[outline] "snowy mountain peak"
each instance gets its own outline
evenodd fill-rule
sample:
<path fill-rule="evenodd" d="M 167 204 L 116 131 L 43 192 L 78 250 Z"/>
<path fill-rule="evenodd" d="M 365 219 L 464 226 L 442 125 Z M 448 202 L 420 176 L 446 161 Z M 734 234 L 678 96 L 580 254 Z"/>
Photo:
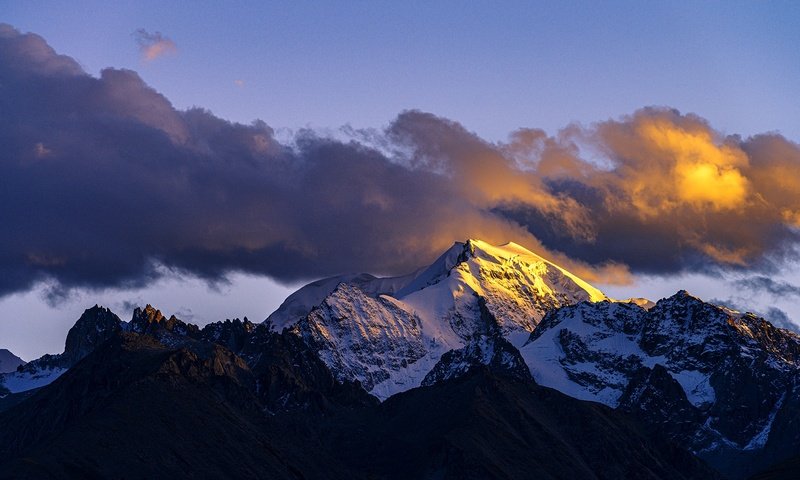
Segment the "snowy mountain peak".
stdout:
<path fill-rule="evenodd" d="M 548 274 L 550 278 L 563 277 L 558 285 L 548 285 L 551 293 L 557 293 L 561 286 L 570 289 L 573 293 L 583 290 L 587 300 L 595 302 L 607 299 L 606 295 L 580 278 L 561 267 L 513 242 L 509 242 L 500 246 L 495 246 L 480 240 L 471 239 L 466 243 L 474 258 L 490 262 L 508 268 L 526 269 L 531 272 Z"/>
<path fill-rule="evenodd" d="M 418 274 L 384 279 L 363 275 L 334 277 L 309 284 L 291 296 L 268 320 L 274 328 L 288 328 L 307 342 L 340 380 L 359 380 L 370 392 L 382 398 L 418 386 L 438 363 L 436 377 L 449 378 L 459 369 L 472 364 L 502 363 L 511 358 L 481 355 L 484 344 L 475 344 L 474 339 L 496 336 L 516 347 L 522 346 L 548 311 L 583 301 L 600 301 L 608 299 L 604 294 L 568 271 L 515 243 L 495 246 L 481 240 L 471 239 L 465 242 L 457 242 Z M 461 352 L 443 359 L 443 355 L 453 350 Z M 485 346 L 498 343 L 490 338 Z"/>
<path fill-rule="evenodd" d="M 397 298 L 418 312 L 423 320 L 436 318 L 451 324 L 455 332 L 463 339 L 469 338 L 473 327 L 482 324 L 470 321 L 478 311 L 476 300 L 481 298 L 505 335 L 518 334 L 516 339 L 509 339 L 515 344 L 525 340 L 547 311 L 581 301 L 599 301 L 608 299 L 603 293 L 564 269 L 514 243 L 496 247 L 480 240 L 471 239 L 464 243 L 457 243 L 446 252 L 430 267 L 397 293 Z"/>

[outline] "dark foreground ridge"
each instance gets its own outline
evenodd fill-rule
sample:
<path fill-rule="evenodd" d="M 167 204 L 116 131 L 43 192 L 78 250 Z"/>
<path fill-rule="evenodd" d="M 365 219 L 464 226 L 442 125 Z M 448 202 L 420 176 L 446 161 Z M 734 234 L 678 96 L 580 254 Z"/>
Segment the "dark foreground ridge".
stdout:
<path fill-rule="evenodd" d="M 356 383 L 337 383 L 324 364 L 291 333 L 279 334 L 243 321 L 222 322 L 201 330 L 157 320 L 154 314 L 143 334 L 111 327 L 112 334 L 53 383 L 35 391 L 0 414 L 0 478 L 365 478 L 403 479 L 410 478 L 597 478 L 686 479 L 715 478 L 716 474 L 701 461 L 678 447 L 650 436 L 627 415 L 598 404 L 576 400 L 501 369 L 475 367 L 460 376 L 393 396 L 381 405 Z"/>

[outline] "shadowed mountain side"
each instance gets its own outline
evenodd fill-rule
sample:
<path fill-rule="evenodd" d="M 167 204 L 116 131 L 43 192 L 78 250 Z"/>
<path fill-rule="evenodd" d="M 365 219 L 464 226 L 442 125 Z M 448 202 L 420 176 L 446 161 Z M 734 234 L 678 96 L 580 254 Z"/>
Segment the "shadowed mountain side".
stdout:
<path fill-rule="evenodd" d="M 287 363 L 298 366 L 278 339 L 269 341 L 261 361 L 267 366 L 254 375 L 243 359 L 222 346 L 199 341 L 171 349 L 146 335 L 120 333 L 105 343 L 57 380 L 0 415 L 0 478 L 350 478 L 390 479 L 409 478 L 637 478 L 652 479 L 713 478 L 714 473 L 685 451 L 646 439 L 626 417 L 603 406 L 576 400 L 530 382 L 499 376 L 482 367 L 439 385 L 411 390 L 378 405 L 341 386 L 349 394 L 341 395 L 327 386 L 315 387 L 319 372 L 301 367 L 290 372 Z M 280 388 L 290 395 L 296 385 L 312 393 L 304 398 L 324 398 L 324 409 L 297 402 L 294 409 L 278 409 L 272 395 L 260 396 L 262 381 L 274 370 L 281 372 L 273 378 L 292 379 Z"/>
<path fill-rule="evenodd" d="M 198 344 L 189 349 L 169 349 L 147 336 L 123 334 L 112 339 L 55 382 L 35 393 L 31 398 L 0 415 L 0 478 L 184 478 L 191 475 L 209 478 L 353 478 L 349 475 L 338 475 L 335 460 L 323 461 L 325 452 L 315 452 L 313 457 L 305 458 L 305 451 L 292 446 L 290 457 L 277 445 L 284 435 L 274 433 L 255 396 L 255 380 L 243 361 L 218 345 Z"/>
<path fill-rule="evenodd" d="M 551 389 L 537 386 L 533 382 L 497 375 L 483 367 L 474 369 L 466 376 L 429 387 L 418 388 L 392 397 L 378 407 L 349 418 L 353 425 L 328 433 L 333 440 L 331 447 L 345 462 L 375 478 L 498 479 L 530 478 L 543 479 L 571 478 L 592 479 L 615 479 L 619 478 L 658 479 L 718 478 L 716 473 L 690 454 L 672 445 L 648 439 L 628 417 L 599 404 L 575 400 Z"/>
<path fill-rule="evenodd" d="M 762 472 L 751 477 L 750 480 L 794 480 L 798 478 L 798 472 L 800 472 L 800 455 L 797 456 L 773 466 Z"/>

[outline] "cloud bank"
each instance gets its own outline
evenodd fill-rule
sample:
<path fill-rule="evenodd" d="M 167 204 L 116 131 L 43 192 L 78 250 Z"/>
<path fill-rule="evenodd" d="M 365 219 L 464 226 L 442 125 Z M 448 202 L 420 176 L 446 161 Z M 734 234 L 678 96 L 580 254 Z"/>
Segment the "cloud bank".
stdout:
<path fill-rule="evenodd" d="M 568 126 L 552 137 L 537 129 L 519 129 L 501 144 L 485 141 L 456 122 L 419 111 L 402 112 L 386 129 L 353 133 L 351 140 L 333 139 L 312 131 L 300 131 L 290 143 L 279 142 L 266 123 L 234 124 L 198 108 L 180 112 L 131 70 L 105 69 L 98 78 L 87 75 L 73 59 L 54 52 L 42 38 L 0 24 L 0 226 L 0 295 L 25 290 L 41 280 L 54 282 L 62 288 L 142 286 L 163 274 L 167 268 L 218 281 L 233 270 L 261 274 L 287 282 L 346 272 L 405 273 L 427 263 L 456 240 L 476 237 L 499 243 L 514 240 L 551 257 L 591 281 L 627 281 L 630 272 L 667 274 L 699 269 L 739 269 L 762 271 L 794 254 L 800 225 L 800 147 L 779 135 L 767 134 L 744 139 L 720 134 L 699 117 L 661 108 L 647 108 L 625 117 L 588 126 Z"/>

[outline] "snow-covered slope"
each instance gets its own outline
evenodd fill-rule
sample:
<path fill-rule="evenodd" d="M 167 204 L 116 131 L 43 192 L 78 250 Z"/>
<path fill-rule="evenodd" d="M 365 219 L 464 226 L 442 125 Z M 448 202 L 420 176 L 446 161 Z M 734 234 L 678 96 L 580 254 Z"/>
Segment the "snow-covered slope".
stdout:
<path fill-rule="evenodd" d="M 675 437 L 700 452 L 724 449 L 751 449 L 765 440 L 765 433 L 782 404 L 782 399 L 800 372 L 800 336 L 774 327 L 761 318 L 712 305 L 682 291 L 646 310 L 637 305 L 607 302 L 591 303 L 584 302 L 548 313 L 520 351 L 537 383 L 557 389 L 575 398 L 596 401 L 651 417 L 653 422 L 672 423 Z"/>
<path fill-rule="evenodd" d="M 548 311 L 581 301 L 601 301 L 607 298 L 604 294 L 564 269 L 513 243 L 497 247 L 478 240 L 470 240 L 465 243 L 457 243 L 419 274 L 387 280 L 369 276 L 337 277 L 310 284 L 299 291 L 268 319 L 275 328 L 288 327 L 307 341 L 340 380 L 359 380 L 370 392 L 381 398 L 418 386 L 446 352 L 462 349 L 477 337 L 500 336 L 520 347 Z M 325 292 L 325 296 L 313 307 L 309 307 Z M 477 347 L 463 352 L 480 352 Z"/>
<path fill-rule="evenodd" d="M 486 308 L 502 331 L 515 345 L 525 340 L 547 311 L 584 300 L 599 301 L 607 298 L 604 294 L 572 274 L 516 244 L 510 243 L 497 247 L 478 240 L 470 240 L 464 244 L 458 243 L 413 282 L 398 292 L 397 298 L 420 315 L 424 322 L 440 327 L 442 336 L 449 339 L 454 335 L 465 341 L 484 328 L 477 303 L 479 298 L 484 300 Z M 424 279 L 425 286 L 420 285 Z"/>
<path fill-rule="evenodd" d="M 418 318 L 389 296 L 371 297 L 357 287 L 342 283 L 319 305 L 297 324 L 292 331 L 302 336 L 308 345 L 317 350 L 321 358 L 340 379 L 360 380 L 365 389 L 373 391 L 380 396 L 382 388 L 375 388 L 390 378 L 427 355 L 430 346 L 422 335 Z"/>
<path fill-rule="evenodd" d="M 362 291 L 372 296 L 386 294 L 391 295 L 404 286 L 415 277 L 416 273 L 407 276 L 384 278 L 376 277 L 370 274 L 363 273 L 361 274 L 349 274 L 326 278 L 308 284 L 299 289 L 286 298 L 275 312 L 269 315 L 265 322 L 272 324 L 275 329 L 279 331 L 294 324 L 305 316 L 315 307 L 321 304 L 336 288 L 340 284 L 346 284 L 356 286 Z"/>

